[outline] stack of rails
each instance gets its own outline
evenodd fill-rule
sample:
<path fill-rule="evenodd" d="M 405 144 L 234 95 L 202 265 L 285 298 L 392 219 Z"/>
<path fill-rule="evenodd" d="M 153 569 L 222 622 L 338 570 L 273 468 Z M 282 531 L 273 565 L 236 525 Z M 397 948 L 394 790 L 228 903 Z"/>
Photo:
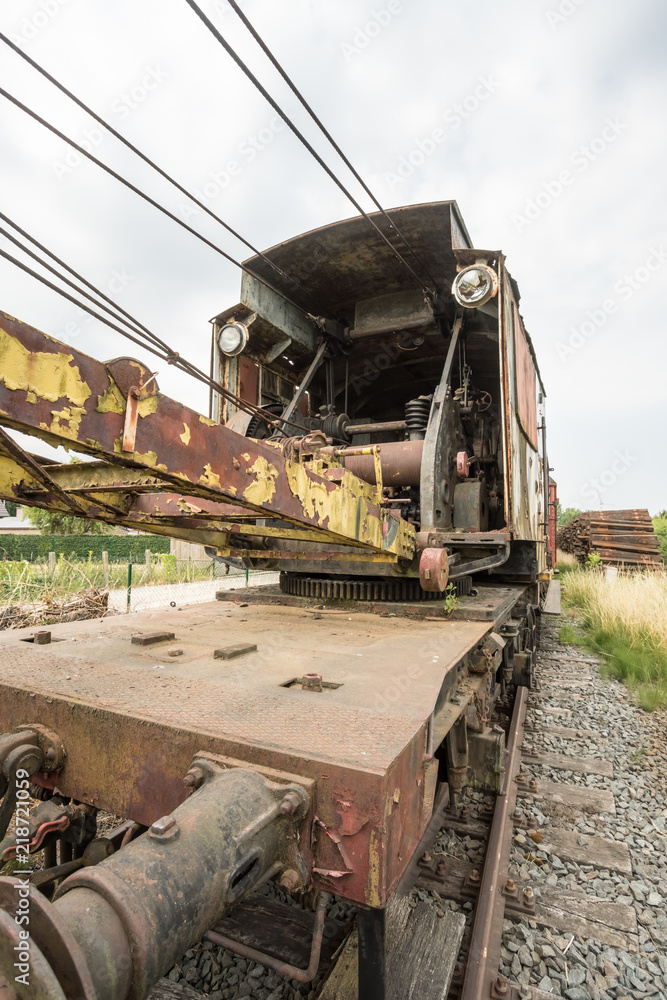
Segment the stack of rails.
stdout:
<path fill-rule="evenodd" d="M 557 546 L 564 552 L 574 554 L 582 564 L 591 553 L 599 555 L 604 565 L 636 567 L 660 567 L 664 565 L 659 545 L 648 510 L 624 510 L 618 511 L 587 512 L 579 515 L 558 531 Z"/>

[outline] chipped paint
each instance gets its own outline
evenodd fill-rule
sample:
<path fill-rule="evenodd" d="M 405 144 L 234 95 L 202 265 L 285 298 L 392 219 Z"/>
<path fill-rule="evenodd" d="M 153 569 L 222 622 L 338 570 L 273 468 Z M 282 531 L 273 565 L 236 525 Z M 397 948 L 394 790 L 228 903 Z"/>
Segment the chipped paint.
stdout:
<path fill-rule="evenodd" d="M 168 472 L 167 466 L 163 463 L 158 463 L 156 452 L 152 451 L 141 453 L 137 451 L 129 453 L 122 450 L 122 436 L 114 440 L 114 452 L 122 455 L 129 460 L 156 470 L 164 472 Z"/>
<path fill-rule="evenodd" d="M 73 407 L 65 407 L 60 411 L 51 411 L 53 419 L 50 425 L 40 424 L 41 428 L 52 433 L 68 437 L 74 440 L 78 440 L 78 433 L 82 417 L 85 415 L 86 411 L 85 407 L 71 406 Z"/>
<path fill-rule="evenodd" d="M 167 466 L 163 463 L 157 462 L 157 453 L 152 451 L 145 453 L 134 452 L 130 455 L 133 461 L 150 467 L 159 471 L 166 472 L 168 471 Z"/>
<path fill-rule="evenodd" d="M 98 413 L 113 412 L 123 416 L 126 408 L 126 400 L 117 384 L 110 380 L 110 384 L 106 391 L 99 397 L 95 409 Z M 142 418 L 156 412 L 161 395 L 157 393 L 140 399 L 137 407 L 138 417 Z"/>
<path fill-rule="evenodd" d="M 298 498 L 305 513 L 311 518 L 318 517 L 322 521 L 323 511 L 329 493 L 324 483 L 317 483 L 312 481 L 305 467 L 297 463 L 285 460 L 285 469 L 290 490 L 294 496 Z"/>
<path fill-rule="evenodd" d="M 219 426 L 218 422 L 199 414 L 199 422 L 207 426 L 213 427 L 214 426 Z"/>
<path fill-rule="evenodd" d="M 182 442 L 187 446 L 189 444 L 191 437 L 191 432 L 189 427 L 184 421 L 184 429 L 183 433 L 179 436 Z"/>
<path fill-rule="evenodd" d="M 120 390 L 115 382 L 111 381 L 109 386 L 103 395 L 99 396 L 97 402 L 95 409 L 98 413 L 114 412 L 120 415 L 124 414 L 125 408 L 125 400 Z"/>
<path fill-rule="evenodd" d="M 195 514 L 202 513 L 202 508 L 198 507 L 181 497 L 177 501 L 177 505 L 180 511 Z M 170 498 L 166 503 L 171 503 L 174 501 Z M 156 509 L 159 509 L 159 504 L 156 504 Z"/>
<path fill-rule="evenodd" d="M 261 505 L 270 503 L 276 491 L 275 481 L 278 474 L 277 468 L 269 463 L 265 457 L 261 455 L 256 458 L 253 465 L 246 470 L 248 474 L 255 474 L 257 478 L 243 492 L 243 497 L 249 502 L 257 505 Z"/>
<path fill-rule="evenodd" d="M 372 907 L 380 907 L 382 904 L 380 893 L 381 861 L 382 843 L 377 834 L 375 829 L 371 829 L 368 858 L 368 876 L 367 874 L 365 897 L 367 904 Z"/>
<path fill-rule="evenodd" d="M 7 333 L 4 329 L 0 329 L 0 378 L 9 390 L 23 390 L 32 395 L 31 402 L 36 402 L 40 399 L 56 402 L 61 399 L 68 399 L 73 406 L 82 406 L 92 393 L 89 387 L 81 378 L 79 368 L 71 364 L 74 359 L 73 355 L 62 352 L 47 353 L 43 352 L 31 353 L 19 340 Z"/>
<path fill-rule="evenodd" d="M 220 480 L 220 476 L 214 473 L 211 468 L 210 463 L 207 463 L 204 468 L 204 474 L 199 477 L 199 481 L 204 484 L 222 489 Z"/>
<path fill-rule="evenodd" d="M 144 418 L 156 412 L 161 396 L 162 395 L 157 393 L 140 399 L 138 405 L 138 414 L 139 418 Z"/>

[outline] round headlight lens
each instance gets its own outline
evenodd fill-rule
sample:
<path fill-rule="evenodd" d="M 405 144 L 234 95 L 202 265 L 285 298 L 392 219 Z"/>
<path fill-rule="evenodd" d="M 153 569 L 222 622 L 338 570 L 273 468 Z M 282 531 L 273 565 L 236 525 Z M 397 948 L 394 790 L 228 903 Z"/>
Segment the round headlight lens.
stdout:
<path fill-rule="evenodd" d="M 243 351 L 248 341 L 248 331 L 244 324 L 238 322 L 234 322 L 226 325 L 221 329 L 218 338 L 218 344 L 221 352 L 228 356 L 233 356 L 237 355 Z"/>
<path fill-rule="evenodd" d="M 497 293 L 498 285 L 497 275 L 493 269 L 483 264 L 475 264 L 464 269 L 457 275 L 452 287 L 452 293 L 459 304 L 465 307 L 472 308 L 482 305 L 491 299 Z"/>

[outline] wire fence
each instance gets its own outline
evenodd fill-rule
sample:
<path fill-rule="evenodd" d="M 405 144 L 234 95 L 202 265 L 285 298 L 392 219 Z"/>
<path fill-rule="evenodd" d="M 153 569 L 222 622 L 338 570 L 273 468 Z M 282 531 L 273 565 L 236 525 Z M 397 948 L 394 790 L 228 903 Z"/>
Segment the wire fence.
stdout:
<path fill-rule="evenodd" d="M 143 565 L 129 563 L 127 569 L 127 585 L 109 590 L 108 609 L 121 613 L 127 613 L 184 606 L 215 601 L 217 591 L 239 589 L 252 586 L 278 584 L 279 572 L 229 570 L 225 564 L 212 560 L 200 562 L 189 560 L 178 565 L 184 578 L 177 582 L 163 584 L 159 583 L 145 584 L 143 572 Z"/>

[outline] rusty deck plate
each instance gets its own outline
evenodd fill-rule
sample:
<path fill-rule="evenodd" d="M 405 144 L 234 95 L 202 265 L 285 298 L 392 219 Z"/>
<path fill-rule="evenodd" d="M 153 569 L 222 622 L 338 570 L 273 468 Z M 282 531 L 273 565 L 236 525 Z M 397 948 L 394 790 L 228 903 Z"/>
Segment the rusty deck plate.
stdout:
<path fill-rule="evenodd" d="M 350 871 L 335 882 L 336 890 L 359 900 L 384 898 L 421 835 L 430 807 L 431 765 L 425 757 L 427 724 L 443 687 L 464 656 L 493 626 L 488 622 L 430 622 L 380 618 L 373 614 L 324 611 L 320 619 L 300 608 L 252 605 L 213 604 L 51 626 L 54 643 L 40 646 L 28 641 L 30 630 L 5 631 L 0 637 L 0 732 L 12 731 L 20 723 L 42 722 L 61 735 L 69 754 L 57 784 L 65 793 L 146 824 L 176 806 L 185 796 L 182 779 L 195 753 L 205 750 L 316 780 L 316 808 L 323 830 L 337 831 L 349 842 L 345 864 L 333 839 L 322 833 L 314 862 L 322 870 Z M 302 690 L 294 680 L 312 671 L 335 685 L 320 692 Z M 173 631 L 175 638 L 144 646 L 132 642 L 133 634 Z M 258 648 L 228 661 L 214 657 L 215 650 L 239 644 Z"/>

